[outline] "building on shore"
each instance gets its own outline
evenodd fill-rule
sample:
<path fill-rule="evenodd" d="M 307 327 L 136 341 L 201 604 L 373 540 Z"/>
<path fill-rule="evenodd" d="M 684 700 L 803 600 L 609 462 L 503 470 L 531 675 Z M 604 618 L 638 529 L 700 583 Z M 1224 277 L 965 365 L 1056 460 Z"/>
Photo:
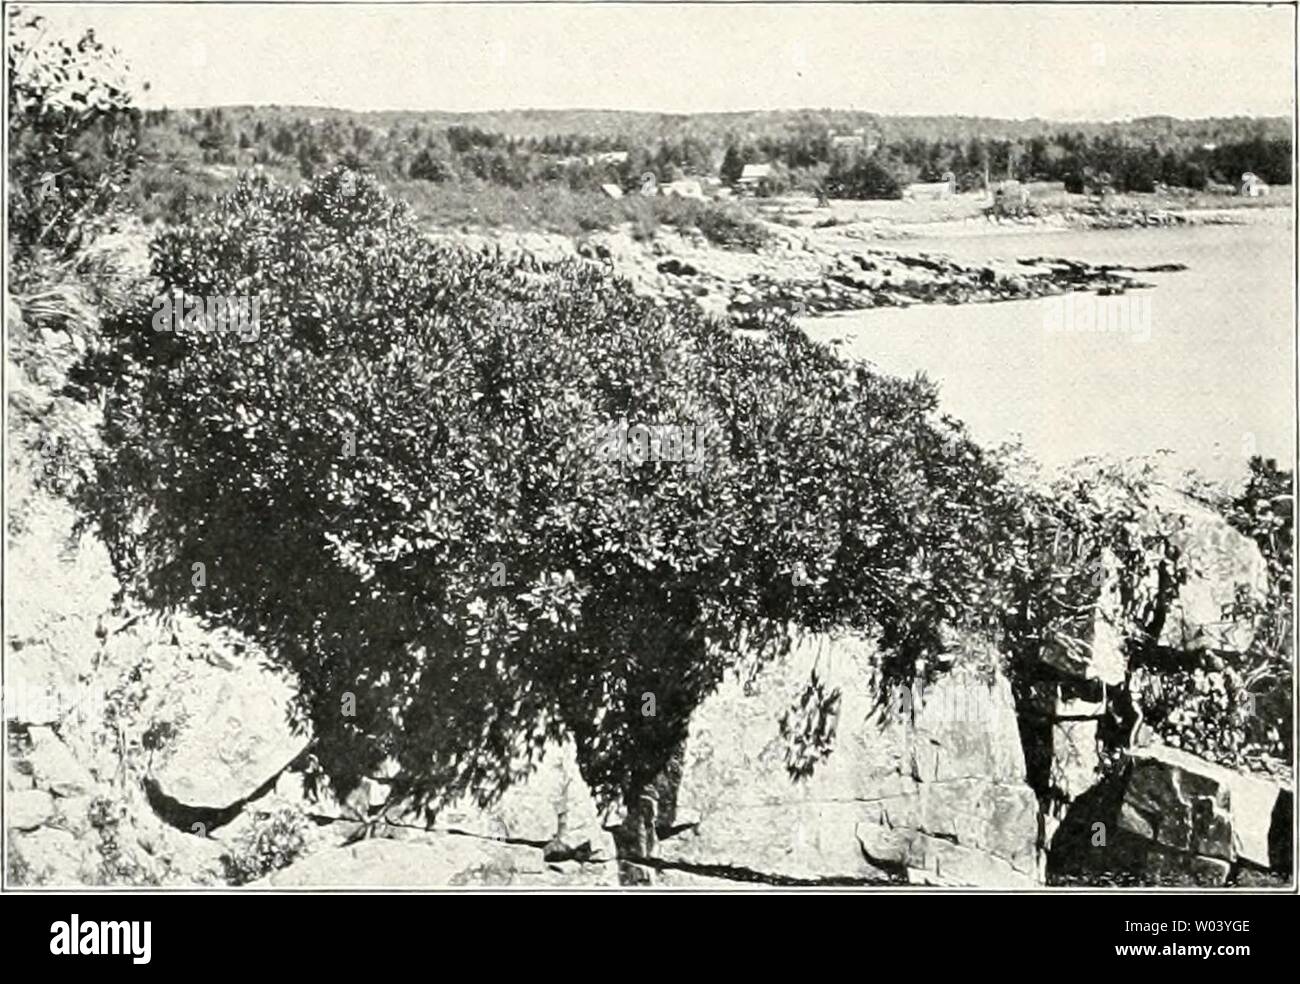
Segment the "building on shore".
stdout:
<path fill-rule="evenodd" d="M 955 175 L 951 172 L 946 172 L 940 182 L 916 182 L 909 185 L 903 190 L 903 198 L 915 200 L 932 200 L 949 198 L 957 194 L 957 187 Z"/>
<path fill-rule="evenodd" d="M 771 164 L 746 164 L 743 168 L 741 175 L 737 182 L 737 191 L 743 193 L 756 193 L 761 183 L 771 177 Z"/>
<path fill-rule="evenodd" d="M 873 135 L 868 133 L 866 127 L 859 127 L 847 132 L 830 131 L 829 136 L 831 151 L 842 151 L 869 156 L 876 150 L 877 141 Z"/>
<path fill-rule="evenodd" d="M 1029 192 L 1019 180 L 1010 179 L 998 183 L 993 190 L 993 197 L 994 205 L 1000 209 L 1013 209 L 1026 206 L 1029 202 Z"/>
<path fill-rule="evenodd" d="M 701 201 L 707 200 L 701 182 L 695 179 L 679 179 L 660 186 L 660 195 L 695 199 Z"/>
<path fill-rule="evenodd" d="M 1268 196 L 1270 192 L 1269 185 L 1252 172 L 1244 172 L 1241 178 L 1240 194 L 1245 197 L 1255 198 Z"/>

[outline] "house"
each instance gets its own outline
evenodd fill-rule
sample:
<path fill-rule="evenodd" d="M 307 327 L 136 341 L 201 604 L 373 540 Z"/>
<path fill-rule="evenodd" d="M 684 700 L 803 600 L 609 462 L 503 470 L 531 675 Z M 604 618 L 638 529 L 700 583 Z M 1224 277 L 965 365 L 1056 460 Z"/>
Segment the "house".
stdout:
<path fill-rule="evenodd" d="M 923 182 L 910 184 L 903 191 L 904 199 L 923 200 L 945 199 L 954 196 L 957 192 L 955 175 L 951 172 L 946 172 L 941 182 Z"/>
<path fill-rule="evenodd" d="M 760 184 L 771 177 L 771 164 L 748 164 L 743 167 L 741 175 L 737 183 L 738 190 L 752 192 L 757 191 Z"/>
<path fill-rule="evenodd" d="M 830 132 L 829 137 L 832 150 L 859 150 L 870 154 L 874 148 L 874 142 L 868 138 L 865 127 L 859 127 L 847 133 Z"/>
<path fill-rule="evenodd" d="M 1029 201 L 1028 191 L 1019 180 L 1010 179 L 997 184 L 993 191 L 994 207 L 1000 211 L 1017 209 L 1028 205 Z"/>
<path fill-rule="evenodd" d="M 660 191 L 661 195 L 695 199 L 702 201 L 707 200 L 700 181 L 692 179 L 680 179 L 661 186 Z"/>
<path fill-rule="evenodd" d="M 1030 193 L 1022 183 L 1009 178 L 1008 181 L 999 181 L 993 191 L 993 201 L 998 204 L 1005 205 L 1020 205 L 1027 204 L 1030 199 Z"/>
<path fill-rule="evenodd" d="M 1268 196 L 1270 192 L 1269 185 L 1252 172 L 1246 172 L 1241 176 L 1240 192 L 1242 196 L 1254 198 Z"/>
<path fill-rule="evenodd" d="M 611 199 L 621 199 L 624 195 L 623 190 L 619 185 L 611 183 L 606 183 L 601 185 L 602 192 Z"/>

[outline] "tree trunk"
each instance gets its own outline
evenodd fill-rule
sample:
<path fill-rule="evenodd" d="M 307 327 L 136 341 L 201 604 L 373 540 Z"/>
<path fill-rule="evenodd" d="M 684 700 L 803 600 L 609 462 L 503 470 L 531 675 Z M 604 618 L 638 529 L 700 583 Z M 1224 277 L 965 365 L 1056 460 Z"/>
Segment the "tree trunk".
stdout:
<path fill-rule="evenodd" d="M 656 859 L 660 856 L 659 839 L 671 835 L 675 823 L 677 796 L 684 766 L 686 741 L 682 739 L 676 745 L 667 761 L 652 780 L 636 784 L 624 797 L 625 817 L 616 839 L 620 862 L 620 879 L 623 884 L 653 884 L 653 867 L 639 862 Z"/>
<path fill-rule="evenodd" d="M 616 838 L 619 860 L 620 882 L 625 885 L 653 884 L 653 868 L 640 862 L 658 857 L 658 839 L 656 830 L 657 800 L 652 783 L 646 783 L 627 795 L 624 802 L 626 813 L 620 833 Z"/>

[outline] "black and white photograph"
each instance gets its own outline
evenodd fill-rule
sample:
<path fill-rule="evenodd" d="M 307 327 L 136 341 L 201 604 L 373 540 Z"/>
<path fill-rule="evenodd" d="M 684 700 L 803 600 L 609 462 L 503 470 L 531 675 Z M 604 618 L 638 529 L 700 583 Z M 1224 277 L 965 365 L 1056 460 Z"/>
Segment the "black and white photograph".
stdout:
<path fill-rule="evenodd" d="M 1135 895 L 1219 893 L 1200 915 L 1230 921 L 1242 896 L 1295 895 L 1294 480 L 1296 457 L 1296 5 L 1253 3 L 117 3 L 5 3 L 3 892 L 76 896 L 35 950 L 148 961 L 149 939 L 89 921 L 89 897 L 211 895 L 609 894 L 1106 895 L 1126 906 L 1088 944 L 1113 960 L 1126 944 L 1167 946 L 1169 916 Z M 1226 922 L 1190 942 L 1228 968 L 1250 934 Z"/>

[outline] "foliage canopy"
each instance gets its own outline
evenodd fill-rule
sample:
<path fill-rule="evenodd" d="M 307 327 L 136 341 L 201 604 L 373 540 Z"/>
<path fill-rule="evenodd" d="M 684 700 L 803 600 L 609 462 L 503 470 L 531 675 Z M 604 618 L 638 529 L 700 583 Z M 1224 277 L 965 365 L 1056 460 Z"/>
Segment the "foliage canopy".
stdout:
<path fill-rule="evenodd" d="M 145 303 L 105 324 L 105 348 L 83 365 L 80 381 L 105 401 L 104 452 L 84 493 L 128 592 L 160 609 L 184 608 L 255 638 L 296 673 L 325 772 L 344 788 L 394 762 L 393 794 L 432 807 L 468 790 L 488 799 L 525 771 L 547 740 L 572 735 L 585 777 L 604 801 L 629 797 L 652 779 L 685 734 L 690 713 L 731 668 L 752 666 L 784 648 L 793 631 L 849 626 L 875 630 L 903 668 L 941 646 L 942 625 L 977 618 L 994 605 L 1008 515 L 996 471 L 953 421 L 936 418 L 933 386 L 879 376 L 813 342 L 784 318 L 744 333 L 689 306 L 661 307 L 580 260 L 545 267 L 530 258 L 438 248 L 370 181 L 338 170 L 299 190 L 247 180 L 209 216 L 159 235 L 152 254 L 162 289 L 188 297 L 234 294 L 260 297 L 260 337 L 250 345 L 231 332 L 155 332 Z M 619 422 L 676 424 L 703 449 L 698 461 L 604 459 L 600 445 Z"/>

